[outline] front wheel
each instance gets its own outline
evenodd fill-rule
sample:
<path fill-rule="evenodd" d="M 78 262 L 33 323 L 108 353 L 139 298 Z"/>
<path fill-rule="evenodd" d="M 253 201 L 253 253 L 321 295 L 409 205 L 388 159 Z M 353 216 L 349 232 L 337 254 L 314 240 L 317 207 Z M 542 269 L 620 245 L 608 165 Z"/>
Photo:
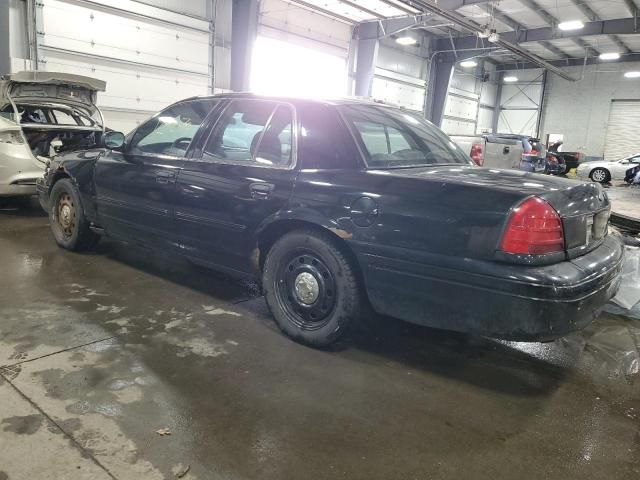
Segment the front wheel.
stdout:
<path fill-rule="evenodd" d="M 89 249 L 95 246 L 99 239 L 98 235 L 90 230 L 89 225 L 81 205 L 80 195 L 75 186 L 69 179 L 62 179 L 55 183 L 51 191 L 49 203 L 49 213 L 51 229 L 56 242 L 61 247 L 73 251 L 81 251 Z"/>
<path fill-rule="evenodd" d="M 599 183 L 607 183 L 610 179 L 610 175 L 608 171 L 606 169 L 602 168 L 596 168 L 591 172 L 590 176 L 591 180 L 592 180 Z"/>
<path fill-rule="evenodd" d="M 338 243 L 328 233 L 312 230 L 298 230 L 286 234 L 273 245 L 266 258 L 263 275 L 263 289 L 267 303 L 280 329 L 293 339 L 314 347 L 328 346 L 344 336 L 359 318 L 362 306 L 362 293 L 354 268 Z"/>

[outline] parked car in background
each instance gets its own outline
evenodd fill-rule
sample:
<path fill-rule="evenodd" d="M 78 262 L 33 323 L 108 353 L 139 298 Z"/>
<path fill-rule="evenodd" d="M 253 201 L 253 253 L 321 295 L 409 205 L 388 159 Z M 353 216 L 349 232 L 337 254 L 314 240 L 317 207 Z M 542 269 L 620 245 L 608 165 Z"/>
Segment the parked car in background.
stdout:
<path fill-rule="evenodd" d="M 576 174 L 579 178 L 586 179 L 590 179 L 595 182 L 602 183 L 607 183 L 611 181 L 623 181 L 628 170 L 636 165 L 640 165 L 640 153 L 615 161 L 594 161 L 582 163 L 577 169 Z"/>
<path fill-rule="evenodd" d="M 228 94 L 183 100 L 163 110 L 128 135 L 106 132 L 104 140 L 108 147 L 56 156 L 38 186 L 43 205 L 48 206 L 53 237 L 60 247 L 71 250 L 90 249 L 102 235 L 133 243 L 140 243 L 227 272 L 259 279 L 268 305 L 280 329 L 297 340 L 317 347 L 330 344 L 345 334 L 370 306 L 378 313 L 429 326 L 517 340 L 551 339 L 587 325 L 618 288 L 623 255 L 622 240 L 608 231 L 610 203 L 601 186 L 512 170 L 476 167 L 436 126 L 399 108 L 355 100 L 321 101 Z"/>
<path fill-rule="evenodd" d="M 563 141 L 559 141 L 549 145 L 547 153 L 551 153 L 557 158 L 560 163 L 564 163 L 566 172 L 569 172 L 574 169 L 577 169 L 584 159 L 584 154 L 581 152 L 566 152 L 562 151 Z"/>
<path fill-rule="evenodd" d="M 476 165 L 485 167 L 509 169 L 519 169 L 522 161 L 523 148 L 520 141 L 513 139 L 507 139 L 485 135 L 478 135 L 476 136 L 457 136 L 452 138 L 456 145 L 464 152 L 468 154 L 471 159 Z"/>
<path fill-rule="evenodd" d="M 564 157 L 556 152 L 547 151 L 545 171 L 546 174 L 556 175 L 560 175 L 565 174 L 567 170 Z"/>
<path fill-rule="evenodd" d="M 104 123 L 95 102 L 98 91 L 105 91 L 105 82 L 92 78 L 62 73 L 37 71 L 39 72 L 21 72 L 3 77 L 0 81 L 0 196 L 27 196 L 36 194 L 36 180 L 41 177 L 47 162 L 53 155 L 66 151 L 85 148 L 100 141 Z"/>
<path fill-rule="evenodd" d="M 453 137 L 453 139 L 460 148 L 469 151 L 470 158 L 479 166 L 498 168 L 512 168 L 534 173 L 546 173 L 547 168 L 546 151 L 544 147 L 537 139 L 527 136 L 511 134 L 484 134 L 479 136 L 465 137 Z"/>
<path fill-rule="evenodd" d="M 490 138 L 511 139 L 519 142 L 522 144 L 523 152 L 519 169 L 524 171 L 536 173 L 545 173 L 547 165 L 546 162 L 546 148 L 541 143 L 539 139 L 524 135 L 506 134 L 493 134 L 487 137 Z"/>

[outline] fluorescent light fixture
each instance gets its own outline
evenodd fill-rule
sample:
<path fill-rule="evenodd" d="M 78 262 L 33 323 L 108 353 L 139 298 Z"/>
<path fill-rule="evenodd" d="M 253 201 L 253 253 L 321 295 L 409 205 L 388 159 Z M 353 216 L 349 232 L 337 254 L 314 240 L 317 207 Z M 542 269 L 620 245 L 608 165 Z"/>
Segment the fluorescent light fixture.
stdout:
<path fill-rule="evenodd" d="M 630 72 L 626 72 L 624 75 L 625 78 L 640 78 L 640 71 L 628 71 Z"/>
<path fill-rule="evenodd" d="M 416 44 L 417 42 L 415 38 L 408 36 L 397 37 L 396 41 L 398 44 L 406 46 Z"/>
<path fill-rule="evenodd" d="M 602 60 L 616 60 L 620 58 L 620 53 L 616 52 L 606 52 L 600 54 L 599 57 Z"/>
<path fill-rule="evenodd" d="M 576 30 L 584 28 L 584 24 L 582 21 L 578 20 L 571 20 L 573 21 L 568 21 L 559 23 L 558 26 L 559 29 L 565 31 Z"/>
<path fill-rule="evenodd" d="M 478 65 L 477 62 L 476 62 L 472 60 L 467 60 L 460 62 L 460 66 L 464 68 L 470 68 L 475 67 Z"/>
<path fill-rule="evenodd" d="M 503 78 L 504 82 L 511 83 L 517 82 L 518 80 L 519 79 L 515 76 L 507 76 Z"/>

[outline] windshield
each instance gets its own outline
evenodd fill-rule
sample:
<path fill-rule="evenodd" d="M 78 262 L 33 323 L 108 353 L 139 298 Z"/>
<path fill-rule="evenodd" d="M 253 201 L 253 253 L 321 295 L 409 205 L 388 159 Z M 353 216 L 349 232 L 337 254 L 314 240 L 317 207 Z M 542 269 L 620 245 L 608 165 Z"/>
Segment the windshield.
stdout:
<path fill-rule="evenodd" d="M 367 166 L 371 168 L 395 168 L 433 165 L 456 164 L 471 164 L 471 160 L 439 129 L 422 119 L 407 112 L 389 107 L 366 105 L 344 105 L 340 109 L 365 154 Z"/>

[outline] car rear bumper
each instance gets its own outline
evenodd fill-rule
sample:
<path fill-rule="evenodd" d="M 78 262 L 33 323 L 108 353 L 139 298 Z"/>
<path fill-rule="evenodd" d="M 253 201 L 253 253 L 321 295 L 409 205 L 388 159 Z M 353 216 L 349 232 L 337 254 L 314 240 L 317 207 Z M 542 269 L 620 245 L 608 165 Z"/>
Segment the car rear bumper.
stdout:
<path fill-rule="evenodd" d="M 24 144 L 0 144 L 0 180 L 0 197 L 21 196 L 30 196 L 36 194 L 36 180 L 41 177 L 46 166 L 45 163 L 38 160 L 32 155 L 28 145 Z"/>
<path fill-rule="evenodd" d="M 401 254 L 395 258 L 370 252 L 359 255 L 365 273 L 365 279 L 370 300 L 377 312 L 422 325 L 512 340 L 529 341 L 553 339 L 584 327 L 594 319 L 603 305 L 615 295 L 620 283 L 624 247 L 620 237 L 610 234 L 599 247 L 581 257 L 554 265 L 531 267 L 501 264 L 456 258 L 457 265 L 446 266 L 447 261 L 428 264 L 412 261 Z"/>

